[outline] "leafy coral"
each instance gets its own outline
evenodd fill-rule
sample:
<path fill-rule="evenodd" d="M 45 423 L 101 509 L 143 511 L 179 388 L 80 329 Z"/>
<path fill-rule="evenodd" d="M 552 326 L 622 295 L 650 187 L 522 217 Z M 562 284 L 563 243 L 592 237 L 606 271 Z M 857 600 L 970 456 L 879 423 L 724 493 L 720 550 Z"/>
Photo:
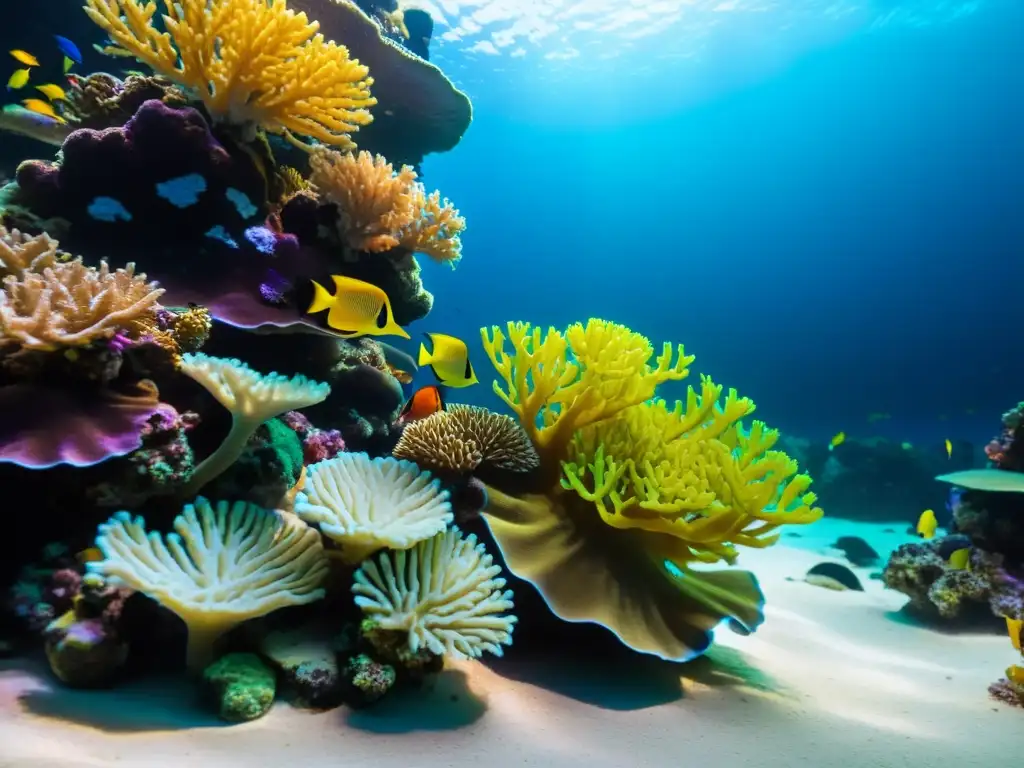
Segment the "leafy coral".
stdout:
<path fill-rule="evenodd" d="M 779 434 L 757 421 L 747 430 L 741 422 L 755 407 L 731 389 L 721 403 L 722 388 L 704 376 L 699 394 L 691 387 L 685 402 L 670 406 L 653 398 L 660 383 L 686 378 L 693 358 L 667 344 L 652 362 L 655 350 L 646 338 L 618 324 L 595 319 L 560 331 L 516 323 L 482 332 L 485 347 L 503 383 L 494 383 L 495 392 L 515 412 L 541 458 L 539 493 L 513 495 L 491 488 L 484 515 L 512 571 L 537 585 L 554 611 L 567 620 L 600 622 L 631 647 L 676 660 L 703 653 L 710 641 L 710 631 L 723 620 L 746 632 L 761 623 L 763 597 L 753 575 L 743 571 L 693 569 L 694 562 L 735 561 L 737 545 L 763 547 L 775 542 L 779 525 L 811 523 L 822 516 L 806 475 L 798 475 L 796 462 L 773 448 Z"/>

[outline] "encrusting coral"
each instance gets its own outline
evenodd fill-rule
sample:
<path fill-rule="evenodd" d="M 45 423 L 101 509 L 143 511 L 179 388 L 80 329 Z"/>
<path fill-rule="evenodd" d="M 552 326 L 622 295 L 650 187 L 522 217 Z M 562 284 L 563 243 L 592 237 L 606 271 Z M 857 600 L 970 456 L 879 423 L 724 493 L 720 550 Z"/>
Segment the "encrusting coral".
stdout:
<path fill-rule="evenodd" d="M 157 3 L 138 0 L 86 0 L 85 13 L 108 34 L 115 45 L 105 48 L 104 53 L 135 58 L 158 73 L 188 88 L 202 100 L 213 118 L 285 135 L 298 134 L 344 148 L 355 147 L 349 135 L 373 120 L 368 110 L 376 103 L 368 91 L 372 82 L 367 67 L 349 58 L 347 49 L 316 34 L 320 25 L 289 9 L 285 0 L 185 0 L 165 3 L 164 32 L 153 23 Z"/>
<path fill-rule="evenodd" d="M 344 562 L 355 565 L 380 548 L 406 549 L 443 531 L 453 518 L 448 492 L 442 489 L 439 481 L 413 463 L 388 457 L 372 459 L 364 453 L 345 453 L 308 467 L 303 489 L 296 498 L 295 513 L 308 523 L 318 524 L 322 533 L 341 546 L 339 556 Z"/>
<path fill-rule="evenodd" d="M 693 569 L 692 564 L 735 560 L 737 545 L 764 547 L 775 542 L 779 525 L 811 523 L 822 515 L 807 487 L 810 481 L 784 453 L 771 450 L 779 434 L 756 421 L 748 432 L 740 421 L 753 411 L 753 403 L 731 391 L 720 404 L 721 387 L 704 377 L 699 396 L 691 387 L 686 401 L 671 408 L 652 398 L 659 383 L 686 378 L 692 358 L 666 344 L 651 365 L 654 349 L 646 338 L 614 323 L 593 319 L 560 332 L 516 323 L 482 332 L 485 349 L 502 379 L 493 389 L 518 417 L 540 456 L 538 492 L 513 495 L 489 487 L 485 518 L 512 572 L 536 584 L 555 613 L 566 620 L 602 623 L 631 648 L 678 661 L 703 653 L 710 643 L 712 630 L 724 620 L 739 631 L 752 631 L 762 620 L 763 597 L 753 573 L 737 570 Z"/>
<path fill-rule="evenodd" d="M 99 528 L 96 545 L 105 559 L 87 564 L 88 571 L 103 576 L 109 583 L 142 592 L 179 616 L 188 627 L 188 667 L 199 672 L 212 658 L 215 640 L 243 621 L 265 615 L 280 608 L 313 602 L 325 596 L 321 585 L 328 571 L 320 534 L 297 519 L 241 502 L 212 504 L 201 497 L 194 504 L 186 505 L 174 522 L 174 532 L 165 536 L 146 532 L 143 519 L 126 512 L 117 513 Z"/>
<path fill-rule="evenodd" d="M 182 491 L 183 496 L 191 496 L 234 463 L 244 451 L 249 439 L 261 424 L 288 411 L 297 410 L 324 401 L 330 392 L 330 385 L 309 380 L 302 376 L 287 377 L 276 373 L 264 375 L 254 371 L 237 359 L 214 358 L 200 353 L 183 355 L 180 370 L 208 390 L 232 414 L 232 424 L 229 434 L 215 451 L 198 465 Z"/>
<path fill-rule="evenodd" d="M 365 561 L 356 573 L 352 591 L 365 616 L 375 624 L 375 631 L 399 633 L 407 638 L 407 650 L 412 656 L 424 651 L 437 655 L 458 658 L 477 658 L 487 651 L 501 657 L 504 645 L 510 645 L 516 617 L 508 613 L 513 607 L 511 590 L 505 590 L 506 580 L 499 577 L 500 568 L 473 535 L 463 538 L 457 528 L 451 528 L 407 550 L 385 553 Z"/>
<path fill-rule="evenodd" d="M 515 472 L 527 472 L 539 466 L 539 459 L 532 444 L 524 431 L 513 418 L 478 407 L 452 403 L 447 409 L 406 425 L 392 454 L 397 458 L 409 460 L 429 469 L 461 473 L 474 471 L 482 465 Z"/>
<path fill-rule="evenodd" d="M 370 153 L 346 154 L 324 148 L 315 150 L 311 157 L 311 183 L 320 196 L 338 206 L 338 232 L 343 243 L 356 251 L 383 252 L 399 247 L 411 252 L 425 253 L 437 262 L 456 264 L 461 258 L 461 234 L 467 225 L 456 208 L 437 191 L 428 195 L 411 166 L 402 166 L 398 172 L 381 156 L 374 157 Z"/>

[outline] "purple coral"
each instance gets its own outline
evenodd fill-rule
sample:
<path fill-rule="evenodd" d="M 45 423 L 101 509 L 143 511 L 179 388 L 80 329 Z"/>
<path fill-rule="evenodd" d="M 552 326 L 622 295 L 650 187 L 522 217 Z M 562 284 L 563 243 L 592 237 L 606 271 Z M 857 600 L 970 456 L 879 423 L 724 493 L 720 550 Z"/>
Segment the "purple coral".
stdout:
<path fill-rule="evenodd" d="M 307 465 L 333 458 L 338 454 L 345 451 L 345 443 L 340 432 L 336 430 L 322 430 L 313 426 L 309 419 L 299 412 L 291 410 L 280 417 L 282 422 L 296 433 L 302 443 L 304 464 Z"/>
<path fill-rule="evenodd" d="M 30 469 L 41 469 L 63 464 L 81 467 L 97 464 L 110 458 L 127 454 L 141 446 L 144 432 L 151 418 L 170 408 L 159 401 L 155 387 L 145 381 L 135 393 L 129 394 L 106 389 L 92 390 L 61 388 L 31 384 L 17 384 L 0 388 L 0 411 L 6 415 L 0 424 L 0 463 L 14 463 Z"/>

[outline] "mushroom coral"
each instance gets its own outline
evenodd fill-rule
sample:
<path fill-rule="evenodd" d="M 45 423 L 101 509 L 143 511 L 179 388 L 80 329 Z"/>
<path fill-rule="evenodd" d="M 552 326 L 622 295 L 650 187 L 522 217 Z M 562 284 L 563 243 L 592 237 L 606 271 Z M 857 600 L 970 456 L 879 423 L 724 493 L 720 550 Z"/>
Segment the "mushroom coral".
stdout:
<path fill-rule="evenodd" d="M 260 374 L 236 359 L 218 358 L 199 353 L 182 355 L 180 371 L 196 381 L 209 391 L 232 415 L 232 425 L 228 435 L 215 451 L 198 465 L 182 491 L 183 496 L 191 496 L 233 464 L 242 454 L 250 437 L 261 424 L 288 411 L 297 410 L 322 402 L 330 393 L 330 385 L 309 380 L 299 375 L 290 378 L 276 373 Z"/>
<path fill-rule="evenodd" d="M 112 584 L 142 592 L 179 616 L 188 627 L 188 667 L 196 673 L 212 660 L 213 645 L 219 637 L 241 622 L 265 615 L 280 608 L 313 602 L 325 596 L 321 585 L 329 569 L 319 534 L 295 518 L 243 502 L 219 502 L 215 507 L 201 497 L 186 507 L 174 521 L 174 532 L 165 536 L 146 532 L 143 519 L 121 511 L 100 526 L 96 544 L 105 559 L 87 564 L 88 571 L 100 574 Z"/>
<path fill-rule="evenodd" d="M 381 548 L 406 549 L 444 530 L 453 518 L 448 492 L 441 488 L 440 482 L 411 462 L 388 457 L 372 459 L 365 453 L 343 453 L 334 458 L 308 466 L 304 487 L 296 498 L 295 513 L 307 522 L 318 524 L 324 534 L 341 546 L 340 559 L 353 566 Z"/>
<path fill-rule="evenodd" d="M 319 24 L 288 8 L 285 0 L 165 0 L 164 33 L 153 22 L 157 4 L 140 0 L 86 0 L 85 11 L 109 36 L 115 45 L 103 49 L 106 54 L 136 58 L 160 74 L 192 90 L 215 118 L 289 136 L 294 133 L 347 149 L 355 147 L 349 135 L 373 120 L 368 109 L 377 103 L 370 94 L 369 68 L 350 58 L 347 49 L 317 34 Z"/>
<path fill-rule="evenodd" d="M 473 534 L 463 540 L 457 528 L 442 532 L 409 550 L 383 553 L 376 559 L 367 560 L 356 572 L 352 589 L 356 603 L 380 630 L 406 633 L 409 653 L 415 655 L 422 649 L 437 655 L 448 655 L 454 658 L 476 658 L 487 652 L 502 656 L 502 645 L 509 645 L 516 617 L 507 613 L 513 606 L 511 590 L 505 590 L 506 581 L 498 576 L 500 569 Z"/>
<path fill-rule="evenodd" d="M 594 319 L 561 332 L 553 328 L 544 333 L 526 323 L 508 323 L 507 335 L 497 327 L 482 330 L 483 344 L 502 381 L 493 383 L 495 392 L 515 412 L 541 458 L 535 492 L 512 494 L 490 487 L 484 516 L 512 572 L 536 585 L 553 611 L 563 619 L 603 624 L 631 648 L 676 661 L 703 654 L 711 642 L 712 630 L 725 620 L 735 630 L 749 633 L 763 621 L 763 596 L 753 573 L 730 569 L 710 570 L 703 564 L 735 561 L 737 546 L 765 547 L 775 542 L 779 525 L 811 523 L 821 516 L 807 475 L 798 475 L 796 462 L 772 447 L 780 435 L 757 421 L 747 431 L 740 421 L 754 410 L 754 404 L 731 389 L 721 403 L 722 387 L 703 376 L 699 395 L 691 386 L 686 401 L 670 407 L 653 396 L 659 383 L 686 378 L 692 358 L 666 344 L 652 364 L 653 348 L 647 338 L 615 323 Z"/>

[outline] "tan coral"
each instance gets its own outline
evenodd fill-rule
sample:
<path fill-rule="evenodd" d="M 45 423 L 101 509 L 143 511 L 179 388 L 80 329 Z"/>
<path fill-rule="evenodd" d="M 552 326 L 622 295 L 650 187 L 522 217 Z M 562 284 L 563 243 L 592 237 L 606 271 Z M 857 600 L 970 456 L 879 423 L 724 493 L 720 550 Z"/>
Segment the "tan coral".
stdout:
<path fill-rule="evenodd" d="M 410 225 L 416 212 L 413 194 L 417 174 L 410 166 L 403 166 L 397 173 L 384 157 L 363 151 L 354 156 L 320 148 L 311 155 L 310 164 L 312 170 L 310 181 L 319 194 L 328 198 L 338 206 L 340 215 L 339 229 L 342 241 L 357 251 L 384 252 L 399 245 L 397 233 Z"/>
<path fill-rule="evenodd" d="M 418 184 L 414 196 L 414 205 L 417 213 L 411 223 L 401 234 L 399 242 L 402 247 L 412 251 L 425 254 L 434 260 L 441 263 L 457 264 L 462 255 L 461 236 L 466 227 L 465 219 L 447 198 L 442 199 L 439 191 L 435 191 L 427 195 L 423 186 Z"/>
<path fill-rule="evenodd" d="M 29 236 L 16 229 L 8 230 L 0 224 L 0 279 L 10 276 L 21 277 L 27 272 L 41 273 L 45 268 L 54 266 L 62 260 L 57 241 L 44 233 L 37 236 Z"/>
<path fill-rule="evenodd" d="M 463 539 L 458 529 L 453 528 L 440 533 L 408 550 L 382 553 L 378 558 L 365 561 L 356 573 L 352 589 L 357 606 L 383 630 L 406 633 L 409 651 L 414 654 L 422 650 L 455 658 L 477 658 L 487 651 L 501 657 L 504 645 L 510 645 L 516 617 L 508 613 L 513 607 L 511 590 L 505 590 L 506 580 L 499 577 L 501 570 L 473 535 Z"/>
<path fill-rule="evenodd" d="M 408 424 L 393 452 L 396 458 L 411 460 L 427 468 L 460 472 L 472 472 L 484 464 L 499 469 L 520 472 L 530 471 L 540 465 L 538 455 L 525 432 L 514 419 L 479 407 L 455 404 L 424 419 Z"/>
<path fill-rule="evenodd" d="M 25 270 L 20 276 L 12 274 L 4 278 L 0 301 L 0 337 L 15 341 L 24 348 L 51 351 L 62 347 L 85 346 L 98 339 L 111 337 L 120 329 L 130 328 L 134 323 L 141 322 L 154 311 L 163 290 L 147 281 L 145 273 L 136 274 L 131 262 L 124 268 L 111 271 L 105 261 L 97 268 L 87 267 L 79 258 L 72 261 L 45 266 L 40 272 Z M 38 259 L 49 260 L 49 256 L 42 254 Z"/>

